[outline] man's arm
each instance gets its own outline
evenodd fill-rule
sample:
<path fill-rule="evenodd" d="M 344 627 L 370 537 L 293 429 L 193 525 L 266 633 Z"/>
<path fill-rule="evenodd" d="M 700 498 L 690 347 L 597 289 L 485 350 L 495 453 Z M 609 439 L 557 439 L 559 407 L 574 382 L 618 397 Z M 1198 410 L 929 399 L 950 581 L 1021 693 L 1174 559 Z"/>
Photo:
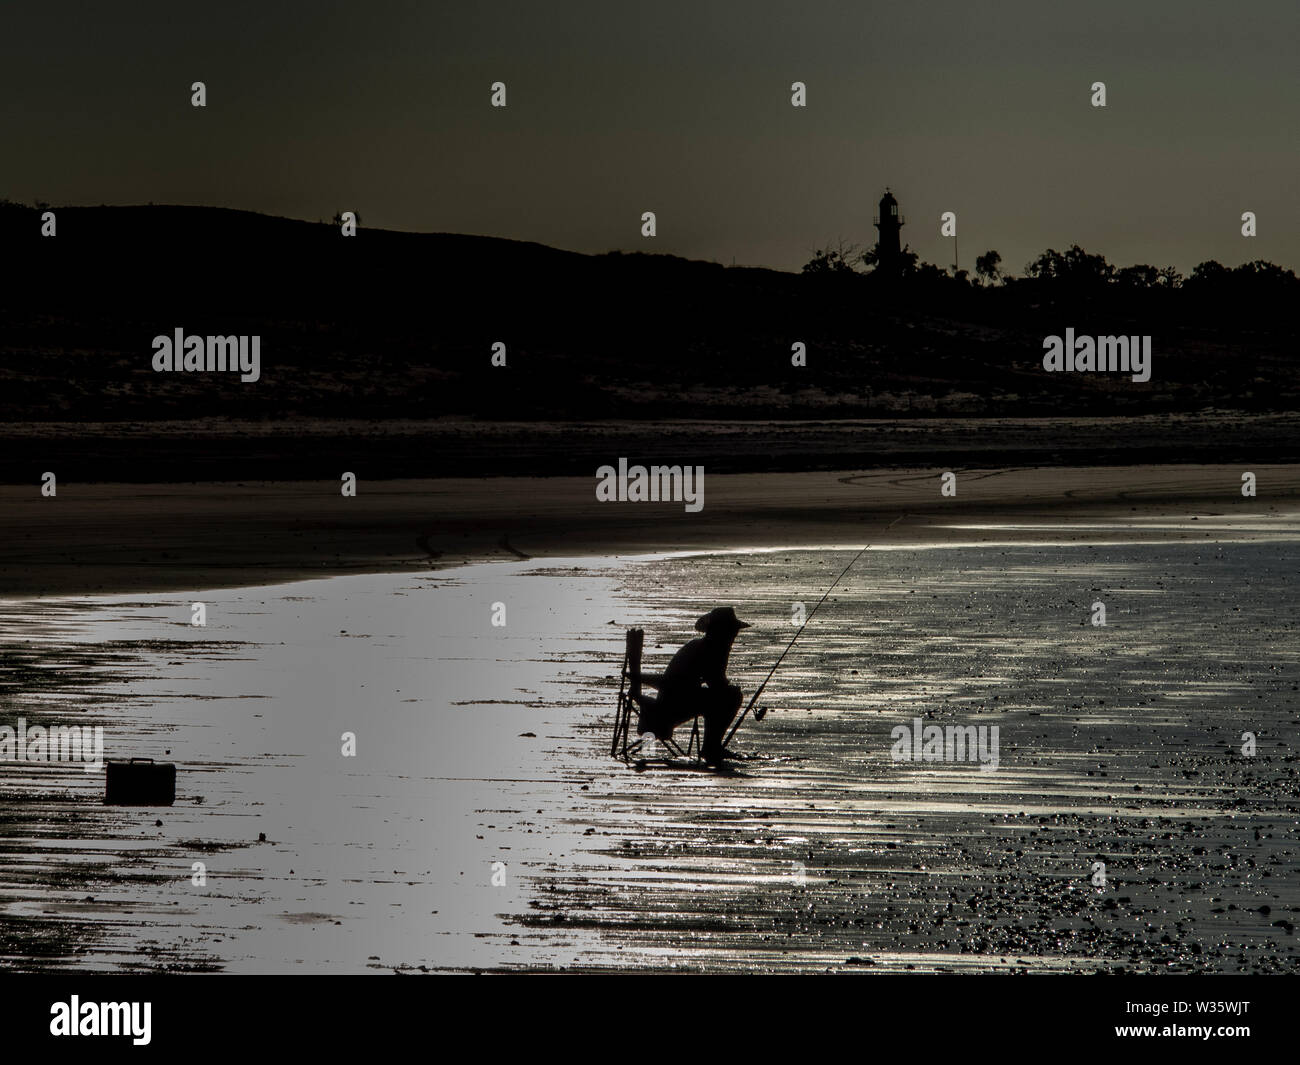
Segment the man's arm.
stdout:
<path fill-rule="evenodd" d="M 720 691 L 729 687 L 725 674 L 725 667 L 726 657 L 712 654 L 703 656 L 701 675 L 704 682 L 711 691 Z"/>

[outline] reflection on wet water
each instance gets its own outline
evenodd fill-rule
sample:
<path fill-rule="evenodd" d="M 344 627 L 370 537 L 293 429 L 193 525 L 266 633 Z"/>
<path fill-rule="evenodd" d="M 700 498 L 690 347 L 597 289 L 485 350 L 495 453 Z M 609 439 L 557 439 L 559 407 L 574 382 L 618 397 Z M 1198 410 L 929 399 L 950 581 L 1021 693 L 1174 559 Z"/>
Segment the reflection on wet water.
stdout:
<path fill-rule="evenodd" d="M 103 723 L 108 757 L 147 756 L 179 764 L 177 806 L 159 811 L 101 807 L 102 777 L 64 766 L 1 766 L 0 953 L 18 967 L 350 971 L 460 967 L 901 968 L 1294 969 L 1296 853 L 1297 596 L 1293 532 L 1268 543 L 970 546 L 868 552 L 814 618 L 762 699 L 772 712 L 738 733 L 734 769 L 720 776 L 686 767 L 623 768 L 606 755 L 624 628 L 645 626 L 648 668 L 666 660 L 707 607 L 728 602 L 755 625 L 738 641 L 731 670 L 750 690 L 793 634 L 794 603 L 810 608 L 853 552 L 827 549 L 516 563 L 461 568 L 425 578 L 360 576 L 237 591 L 0 603 L 5 674 L 1 721 Z M 1000 767 L 890 760 L 891 729 L 919 717 L 927 723 L 999 726 Z M 207 603 L 207 627 L 189 625 L 193 601 Z M 1258 755 L 1240 755 L 1242 732 L 1258 733 Z M 1094 601 L 1106 603 L 1107 627 L 1089 624 Z M 339 754 L 346 732 L 356 734 L 356 758 Z M 206 865 L 206 886 L 192 884 L 195 861 Z M 1106 887 L 1093 885 L 1096 862 L 1106 863 Z"/>

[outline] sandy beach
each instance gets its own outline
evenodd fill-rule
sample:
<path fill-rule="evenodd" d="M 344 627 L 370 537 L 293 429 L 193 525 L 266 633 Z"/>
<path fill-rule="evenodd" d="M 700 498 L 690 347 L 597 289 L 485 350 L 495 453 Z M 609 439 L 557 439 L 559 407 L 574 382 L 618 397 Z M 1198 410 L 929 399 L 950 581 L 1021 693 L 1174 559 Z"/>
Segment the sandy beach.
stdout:
<path fill-rule="evenodd" d="M 1293 972 L 1296 968 L 1299 648 L 1296 638 L 1300 472 L 1260 467 L 1260 498 L 1242 499 L 1237 467 L 1170 469 L 964 471 L 956 500 L 939 500 L 937 470 L 717 478 L 700 516 L 666 506 L 596 506 L 589 481 L 364 484 L 356 500 L 321 485 L 70 487 L 53 501 L 4 489 L 10 535 L 0 633 L 5 664 L 4 719 L 104 725 L 107 757 L 150 756 L 178 764 L 178 803 L 165 809 L 101 806 L 103 776 L 66 765 L 1 764 L 0 960 L 18 971 L 402 972 L 484 970 Z M 770 713 L 739 731 L 727 773 L 651 764 L 641 771 L 609 759 L 609 732 L 625 627 L 645 626 L 649 663 L 663 663 L 706 607 L 725 601 L 754 623 L 734 650 L 730 673 L 751 691 L 793 633 L 794 604 L 811 605 L 862 543 L 874 543 L 812 622 L 762 700 Z M 895 761 L 893 729 L 916 722 L 999 727 L 999 765 Z M 190 625 L 192 602 L 206 602 L 207 626 Z M 344 732 L 357 736 L 356 758 L 340 756 Z M 1107 626 L 1089 623 L 1095 601 L 1108 606 Z"/>
<path fill-rule="evenodd" d="M 1300 498 L 1300 465 L 1186 466 L 957 469 L 957 496 L 940 497 L 940 469 L 923 469 L 707 475 L 703 510 L 688 514 L 680 503 L 599 503 L 592 478 L 510 478 L 359 481 L 356 497 L 342 497 L 338 481 L 187 484 L 61 484 L 55 498 L 42 498 L 38 486 L 0 486 L 5 532 L 0 558 L 0 597 L 237 587 L 352 573 L 420 573 L 462 562 L 810 544 L 852 546 L 869 542 L 895 546 L 995 539 L 972 525 L 1002 524 L 996 539 L 1034 540 L 1036 524 L 1068 523 L 1071 540 L 1107 540 L 1107 523 L 1123 521 L 1126 538 L 1206 538 L 1208 528 L 1180 522 L 1250 514 L 1266 523 Z M 1241 496 L 1242 472 L 1256 473 L 1258 497 Z"/>

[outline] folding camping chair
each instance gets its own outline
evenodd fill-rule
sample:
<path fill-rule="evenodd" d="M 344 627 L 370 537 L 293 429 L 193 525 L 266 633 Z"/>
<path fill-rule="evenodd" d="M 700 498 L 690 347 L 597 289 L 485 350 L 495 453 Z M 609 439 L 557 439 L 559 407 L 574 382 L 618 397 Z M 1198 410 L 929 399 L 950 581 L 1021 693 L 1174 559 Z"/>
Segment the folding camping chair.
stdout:
<path fill-rule="evenodd" d="M 616 717 L 611 747 L 611 755 L 625 762 L 631 761 L 633 755 L 641 751 L 646 741 L 643 735 L 632 741 L 630 735 L 631 719 L 634 713 L 638 713 L 644 702 L 654 698 L 642 695 L 642 683 L 657 688 L 662 686 L 663 674 L 646 674 L 641 672 L 644 630 L 634 627 L 628 631 L 616 707 Z M 671 736 L 657 737 L 675 757 L 690 758 L 702 759 L 702 738 L 700 734 L 700 718 L 697 714 L 693 721 L 691 736 L 684 752 Z"/>

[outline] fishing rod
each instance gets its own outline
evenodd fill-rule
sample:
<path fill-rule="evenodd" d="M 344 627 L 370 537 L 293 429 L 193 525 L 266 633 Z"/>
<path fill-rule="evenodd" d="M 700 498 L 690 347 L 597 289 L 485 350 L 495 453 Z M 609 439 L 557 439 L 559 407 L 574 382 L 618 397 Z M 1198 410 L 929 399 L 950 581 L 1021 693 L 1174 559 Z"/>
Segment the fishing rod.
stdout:
<path fill-rule="evenodd" d="M 867 544 L 854 556 L 830 585 L 786 646 L 760 686 L 756 690 L 741 714 L 734 723 L 721 744 L 725 749 L 784 659 L 813 618 L 817 611 L 838 584 L 853 566 L 873 544 Z M 906 514 L 901 514 L 886 526 L 886 531 L 903 518 Z M 764 714 L 760 711 L 755 714 L 756 719 L 760 719 Z"/>

